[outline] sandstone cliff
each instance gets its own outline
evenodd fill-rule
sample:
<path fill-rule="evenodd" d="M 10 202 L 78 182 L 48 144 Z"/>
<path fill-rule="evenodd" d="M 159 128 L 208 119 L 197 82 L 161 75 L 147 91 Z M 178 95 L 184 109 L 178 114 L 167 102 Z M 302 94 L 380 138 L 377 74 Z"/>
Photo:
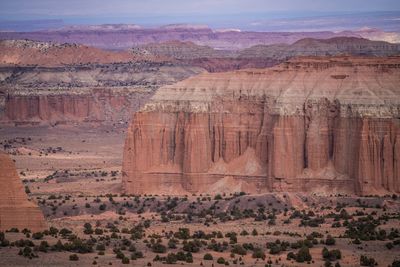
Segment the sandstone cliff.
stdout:
<path fill-rule="evenodd" d="M 0 231 L 8 230 L 11 228 L 17 228 L 20 230 L 26 228 L 32 231 L 41 231 L 47 228 L 44 217 L 40 209 L 33 203 L 28 200 L 26 194 L 25 194 L 23 185 L 16 171 L 15 164 L 7 154 L 0 152 Z"/>
<path fill-rule="evenodd" d="M 303 58 L 285 63 L 273 68 L 260 70 L 253 69 L 217 74 L 201 74 L 173 85 L 162 87 L 142 110 L 134 115 L 126 137 L 123 165 L 123 183 L 127 193 L 179 194 L 205 192 L 243 191 L 257 193 L 272 191 L 314 191 L 330 193 L 338 192 L 364 194 L 380 194 L 400 191 L 400 58 L 359 58 L 336 57 L 332 58 Z"/>
<path fill-rule="evenodd" d="M 89 88 L 73 93 L 66 91 L 47 93 L 42 93 L 38 92 L 34 94 L 19 93 L 9 94 L 0 94 L 0 123 L 12 123 L 17 125 L 26 124 L 57 124 L 89 122 L 98 123 L 128 122 L 132 112 L 138 110 L 141 105 L 146 102 L 153 93 L 155 89 L 135 88 Z"/>

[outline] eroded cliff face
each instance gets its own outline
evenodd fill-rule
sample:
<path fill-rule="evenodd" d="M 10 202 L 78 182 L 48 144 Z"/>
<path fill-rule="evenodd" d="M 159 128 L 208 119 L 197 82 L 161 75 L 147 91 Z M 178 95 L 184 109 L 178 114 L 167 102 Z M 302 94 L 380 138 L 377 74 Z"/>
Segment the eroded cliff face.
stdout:
<path fill-rule="evenodd" d="M 297 191 L 334 193 L 381 194 L 400 191 L 400 58 L 344 58 L 305 58 L 290 61 L 274 68 L 262 70 L 247 70 L 215 74 L 203 74 L 160 89 L 140 112 L 135 113 L 127 134 L 123 165 L 123 184 L 127 193 L 180 194 L 206 192 L 221 192 L 244 191 L 254 193 L 273 191 Z"/>
<path fill-rule="evenodd" d="M 21 230 L 25 228 L 35 232 L 46 230 L 46 225 L 44 217 L 40 209 L 33 203 L 29 201 L 26 194 L 25 194 L 23 185 L 17 174 L 14 162 L 11 159 L 7 154 L 0 152 L 0 231 L 8 230 L 12 228 L 17 228 Z"/>
<path fill-rule="evenodd" d="M 128 122 L 132 111 L 139 109 L 140 105 L 147 101 L 154 91 L 149 89 L 131 89 L 123 89 L 119 91 L 114 89 L 95 89 L 83 90 L 83 92 L 71 94 L 67 92 L 63 93 L 37 94 L 7 94 L 0 95 L 1 102 L 0 121 L 2 123 L 27 124 L 38 123 L 60 123 L 83 122 L 93 122 L 97 123 L 110 122 Z"/>

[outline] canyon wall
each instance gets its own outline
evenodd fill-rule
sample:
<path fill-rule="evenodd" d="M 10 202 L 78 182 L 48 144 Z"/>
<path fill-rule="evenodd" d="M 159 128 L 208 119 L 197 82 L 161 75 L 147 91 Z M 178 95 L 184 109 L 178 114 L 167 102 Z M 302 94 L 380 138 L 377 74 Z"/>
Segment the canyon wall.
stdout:
<path fill-rule="evenodd" d="M 0 151 L 0 231 L 4 231 L 13 228 L 17 228 L 22 231 L 25 228 L 29 229 L 34 232 L 46 230 L 46 225 L 44 217 L 40 209 L 32 202 L 28 201 L 27 195 L 25 194 L 23 185 L 16 171 L 15 165 L 11 158 L 6 154 Z"/>
<path fill-rule="evenodd" d="M 272 191 L 297 191 L 329 193 L 383 194 L 400 193 L 400 58 L 353 58 L 349 57 L 315 58 L 310 57 L 293 60 L 273 68 L 260 70 L 252 69 L 224 73 L 202 74 L 159 89 L 148 104 L 133 116 L 127 135 L 124 152 L 123 169 L 123 184 L 127 193 L 140 194 L 177 194 L 244 191 L 252 193 L 260 193 Z"/>
<path fill-rule="evenodd" d="M 33 94 L 6 94 L 0 95 L 0 123 L 28 124 L 49 123 L 91 122 L 99 123 L 108 122 L 125 122 L 129 121 L 132 111 L 138 110 L 141 105 L 147 101 L 154 91 L 150 89 L 131 89 L 133 88 L 119 90 L 107 88 L 100 89 L 91 89 L 78 93 L 73 93 L 65 92 L 61 93 Z"/>

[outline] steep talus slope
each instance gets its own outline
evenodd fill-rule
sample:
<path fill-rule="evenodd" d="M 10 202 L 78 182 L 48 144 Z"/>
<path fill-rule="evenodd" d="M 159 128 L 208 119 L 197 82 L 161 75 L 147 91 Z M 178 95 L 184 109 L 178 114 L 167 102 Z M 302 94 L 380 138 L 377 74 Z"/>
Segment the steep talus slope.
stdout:
<path fill-rule="evenodd" d="M 314 191 L 330 193 L 335 192 L 366 194 L 380 194 L 400 191 L 400 58 L 374 58 L 330 57 L 324 58 L 302 58 L 285 63 L 273 68 L 260 70 L 253 69 L 224 73 L 202 74 L 174 84 L 160 88 L 145 107 L 135 114 L 128 131 L 124 150 L 123 171 L 123 185 L 128 193 L 160 193 L 181 194 L 216 191 L 243 191 L 257 193 L 272 191 Z"/>
<path fill-rule="evenodd" d="M 7 154 L 0 152 L 0 231 L 4 231 L 13 228 L 17 228 L 21 230 L 25 228 L 35 232 L 46 229 L 46 225 L 44 217 L 40 209 L 33 203 L 29 201 L 24 191 L 23 184 L 18 176 L 14 162 L 11 159 Z"/>

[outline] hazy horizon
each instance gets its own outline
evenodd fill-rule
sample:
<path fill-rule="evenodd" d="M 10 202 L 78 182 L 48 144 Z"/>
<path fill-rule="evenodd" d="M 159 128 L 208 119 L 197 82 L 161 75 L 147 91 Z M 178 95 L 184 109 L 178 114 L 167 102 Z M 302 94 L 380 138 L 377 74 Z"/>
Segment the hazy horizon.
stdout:
<path fill-rule="evenodd" d="M 166 2 L 158 0 L 140 1 L 129 1 L 119 0 L 115 1 L 93 0 L 81 1 L 73 0 L 68 2 L 45 0 L 32 1 L 24 0 L 0 1 L 0 30 L 26 31 L 57 28 L 69 25 L 94 24 L 136 24 L 146 27 L 154 27 L 162 25 L 179 23 L 198 24 L 206 24 L 212 28 L 237 28 L 242 30 L 261 31 L 296 31 L 329 30 L 340 31 L 368 27 L 376 27 L 388 31 L 400 31 L 400 2 L 391 0 L 378 1 L 368 0 L 347 0 L 329 1 L 302 0 L 298 1 L 288 0 L 275 1 L 265 0 L 220 0 L 190 1 L 174 0 Z"/>

